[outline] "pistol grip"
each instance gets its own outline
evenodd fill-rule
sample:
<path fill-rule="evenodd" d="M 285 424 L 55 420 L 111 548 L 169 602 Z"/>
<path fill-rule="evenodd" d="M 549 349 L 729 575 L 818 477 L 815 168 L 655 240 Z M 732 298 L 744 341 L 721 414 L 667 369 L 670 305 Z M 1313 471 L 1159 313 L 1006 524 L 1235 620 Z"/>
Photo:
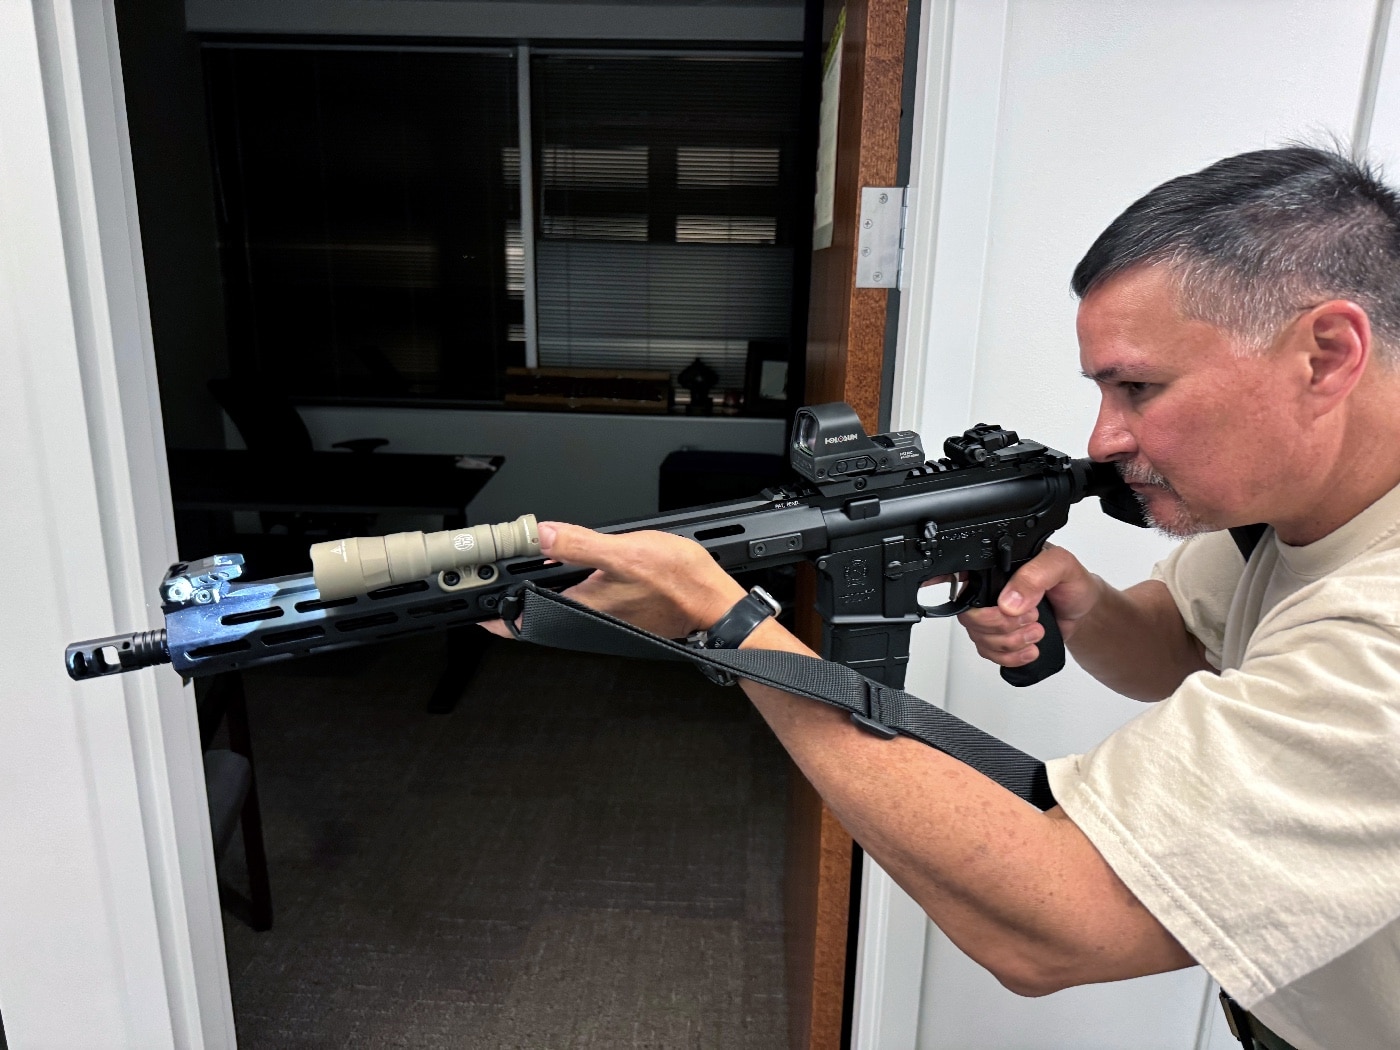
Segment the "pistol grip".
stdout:
<path fill-rule="evenodd" d="M 1039 651 L 1037 658 L 1029 664 L 1014 668 L 1001 668 L 1001 678 L 1013 686 L 1024 687 L 1037 683 L 1059 672 L 1065 666 L 1065 645 L 1048 598 L 1042 598 L 1038 606 L 1039 621 L 1044 629 L 1044 636 L 1037 644 Z"/>

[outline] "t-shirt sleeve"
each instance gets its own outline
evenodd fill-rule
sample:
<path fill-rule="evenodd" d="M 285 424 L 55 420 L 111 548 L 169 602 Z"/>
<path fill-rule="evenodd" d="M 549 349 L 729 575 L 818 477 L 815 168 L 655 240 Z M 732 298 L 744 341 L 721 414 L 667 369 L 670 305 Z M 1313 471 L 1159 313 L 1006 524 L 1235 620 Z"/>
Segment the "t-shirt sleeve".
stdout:
<path fill-rule="evenodd" d="M 1246 1009 L 1360 943 L 1400 915 L 1400 653 L 1394 583 L 1360 588 L 1330 579 L 1309 586 L 1271 611 L 1256 629 L 1248 655 L 1238 670 L 1193 673 L 1170 698 L 1152 706 L 1089 753 L 1048 763 L 1055 798 L 1142 903 Z"/>
<path fill-rule="evenodd" d="M 1208 661 L 1218 669 L 1222 664 L 1225 625 L 1233 596 L 1244 570 L 1244 560 L 1228 532 L 1213 532 L 1190 538 L 1177 546 L 1168 557 L 1154 567 L 1151 578 L 1165 583 L 1171 593 L 1188 631 L 1203 644 Z"/>

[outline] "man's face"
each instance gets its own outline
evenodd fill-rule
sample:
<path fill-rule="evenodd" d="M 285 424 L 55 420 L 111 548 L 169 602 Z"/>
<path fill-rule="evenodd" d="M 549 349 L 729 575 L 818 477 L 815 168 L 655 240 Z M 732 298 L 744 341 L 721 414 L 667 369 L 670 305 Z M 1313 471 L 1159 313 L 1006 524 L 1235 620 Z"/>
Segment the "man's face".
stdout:
<path fill-rule="evenodd" d="M 1207 323 L 1185 319 L 1178 308 L 1176 284 L 1161 267 L 1140 267 L 1115 277 L 1091 292 L 1080 305 L 1077 324 L 1082 370 L 1099 385 L 1102 405 L 1088 445 L 1091 458 L 1116 463 L 1156 526 L 1176 537 L 1269 519 L 1270 503 L 1286 480 L 1301 429 L 1287 371 L 1272 353 L 1242 354 L 1236 337 Z"/>

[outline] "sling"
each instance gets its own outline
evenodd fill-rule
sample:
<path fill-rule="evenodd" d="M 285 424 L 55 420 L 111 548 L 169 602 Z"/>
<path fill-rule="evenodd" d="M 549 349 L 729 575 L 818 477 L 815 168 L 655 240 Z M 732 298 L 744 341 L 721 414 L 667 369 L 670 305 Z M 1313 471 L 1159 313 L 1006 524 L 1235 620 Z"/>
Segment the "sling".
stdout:
<path fill-rule="evenodd" d="M 909 736 L 968 765 L 1043 811 L 1055 805 L 1043 763 L 943 710 L 904 691 L 880 684 L 841 664 L 800 654 L 768 650 L 700 650 L 650 633 L 529 582 L 524 587 L 521 625 L 515 629 L 513 615 L 504 618 L 523 640 L 557 648 L 627 657 L 691 661 L 713 680 L 728 686 L 739 677 L 844 709 L 858 727 L 879 737 Z"/>

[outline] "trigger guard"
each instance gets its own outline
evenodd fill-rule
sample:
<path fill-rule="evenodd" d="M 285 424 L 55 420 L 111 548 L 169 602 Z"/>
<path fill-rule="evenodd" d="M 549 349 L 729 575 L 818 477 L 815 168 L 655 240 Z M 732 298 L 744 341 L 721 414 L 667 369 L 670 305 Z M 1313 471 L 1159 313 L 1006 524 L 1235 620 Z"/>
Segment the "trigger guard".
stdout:
<path fill-rule="evenodd" d="M 959 615 L 973 607 L 980 587 L 970 577 L 963 585 L 961 590 L 953 597 L 949 601 L 936 606 L 928 606 L 918 603 L 921 616 L 929 618 L 944 618 Z"/>

